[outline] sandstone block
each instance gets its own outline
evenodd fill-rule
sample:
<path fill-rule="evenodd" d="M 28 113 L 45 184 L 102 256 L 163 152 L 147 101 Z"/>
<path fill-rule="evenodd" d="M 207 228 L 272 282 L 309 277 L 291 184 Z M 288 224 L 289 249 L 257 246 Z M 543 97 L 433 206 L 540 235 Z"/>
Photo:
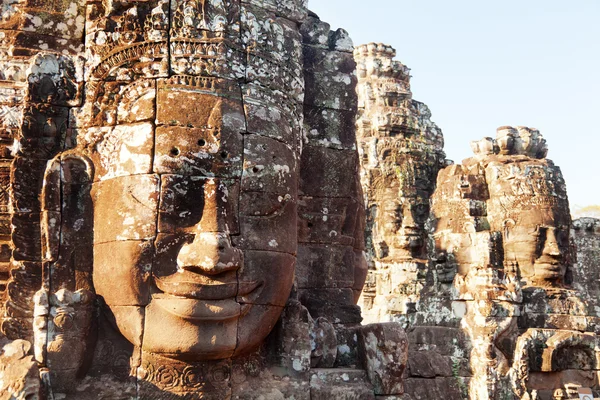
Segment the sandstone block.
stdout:
<path fill-rule="evenodd" d="M 362 327 L 359 331 L 359 355 L 363 365 L 367 372 L 369 379 L 374 387 L 374 392 L 379 395 L 384 395 L 400 394 L 404 393 L 404 389 L 402 377 L 408 358 L 408 338 L 398 323 L 388 323 L 386 324 L 373 324 Z"/>

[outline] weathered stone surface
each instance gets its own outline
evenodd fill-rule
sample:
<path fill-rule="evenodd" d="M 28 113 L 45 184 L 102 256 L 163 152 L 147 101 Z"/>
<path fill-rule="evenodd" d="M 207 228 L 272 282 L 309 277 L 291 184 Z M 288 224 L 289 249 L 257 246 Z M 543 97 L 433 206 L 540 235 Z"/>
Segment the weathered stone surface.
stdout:
<path fill-rule="evenodd" d="M 165 95 L 159 88 L 159 106 L 157 120 L 162 126 L 156 128 L 156 147 L 154 151 L 154 170 L 158 173 L 173 173 L 187 175 L 226 177 L 239 177 L 241 173 L 242 159 L 242 141 L 241 134 L 246 128 L 241 102 L 237 100 L 223 98 L 201 92 L 196 93 L 185 91 L 165 85 Z M 189 105 L 190 109 L 180 109 L 179 104 Z M 196 107 L 206 110 L 202 113 L 198 113 Z"/>
<path fill-rule="evenodd" d="M 345 400 L 368 400 L 375 399 L 372 388 L 367 379 L 365 372 L 361 370 L 345 369 L 316 369 L 311 373 L 310 386 L 311 400 L 324 400 L 333 398 Z"/>
<path fill-rule="evenodd" d="M 92 319 L 94 314 L 93 303 L 95 294 L 87 290 L 72 292 L 65 289 L 61 289 L 50 295 L 41 289 L 35 296 L 36 310 L 34 331 L 36 347 L 36 358 L 44 361 L 50 372 L 50 379 L 55 390 L 62 391 L 70 387 L 78 376 L 82 374 L 82 367 L 88 363 L 92 355 L 90 351 L 93 347 Z"/>
<path fill-rule="evenodd" d="M 359 176 L 355 126 L 348 117 L 356 113 L 356 83 L 355 64 L 351 52 L 352 42 L 347 36 L 343 38 L 315 15 L 311 14 L 301 27 L 303 46 L 305 93 L 303 98 L 304 118 L 304 141 L 299 161 L 298 241 L 296 279 L 298 299 L 308 310 L 318 326 L 323 322 L 322 339 L 313 338 L 312 365 L 320 368 L 333 367 L 358 367 L 356 327 L 361 321 L 360 308 L 355 305 L 365 280 L 366 268 L 364 254 L 364 211 Z M 355 394 L 337 384 L 329 392 L 324 388 L 313 386 L 320 380 L 313 375 L 311 379 L 311 398 L 335 397 L 344 398 L 371 398 L 373 392 L 358 386 Z M 334 337 L 329 325 L 335 333 Z"/>
<path fill-rule="evenodd" d="M 323 317 L 329 320 L 333 323 L 338 324 L 352 325 L 360 323 L 362 319 L 359 307 L 353 304 L 355 298 L 349 290 L 339 290 L 312 288 L 299 291 L 299 297 L 301 301 L 309 310 L 312 316 L 316 318 Z"/>
<path fill-rule="evenodd" d="M 355 131 L 353 118 L 347 118 L 355 113 L 352 111 L 334 109 L 320 106 L 310 107 L 305 107 L 305 128 L 306 134 L 309 140 L 330 148 L 350 150 L 356 148 L 356 142 L 354 132 Z"/>
<path fill-rule="evenodd" d="M 299 111 L 298 106 L 295 102 L 282 93 L 275 93 L 260 85 L 250 83 L 246 85 L 242 85 L 242 91 L 247 133 L 256 134 L 269 137 L 291 145 L 296 148 L 300 145 L 299 140 L 299 131 L 301 128 L 296 117 Z"/>
<path fill-rule="evenodd" d="M 438 378 L 432 379 L 410 378 L 405 380 L 406 389 L 406 393 L 402 399 L 405 400 L 423 400 L 435 398 L 441 398 L 462 399 L 467 397 L 468 379 L 460 378 Z"/>
<path fill-rule="evenodd" d="M 0 399 L 7 400 L 13 399 L 20 400 L 41 398 L 41 384 L 38 366 L 31 354 L 32 347 L 30 342 L 22 340 L 8 341 L 4 336 L 0 334 L 0 346 L 2 346 L 0 353 Z"/>
<path fill-rule="evenodd" d="M 313 46 L 305 46 L 304 54 L 306 89 L 305 102 L 321 107 L 340 110 L 354 110 L 357 103 L 357 95 L 354 89 L 356 84 L 356 64 L 351 53 L 337 51 L 333 49 L 324 49 Z"/>
<path fill-rule="evenodd" d="M 349 246 L 338 246 L 330 245 L 326 246 L 318 245 L 300 245 L 298 248 L 298 275 L 297 282 L 299 288 L 352 288 L 354 281 L 354 271 L 355 257 L 354 250 Z"/>
<path fill-rule="evenodd" d="M 398 61 L 392 60 L 397 52 L 388 45 L 371 43 L 357 47 L 353 53 L 357 63 L 359 106 L 357 122 L 357 133 L 361 167 L 361 182 L 365 196 L 367 211 L 367 249 L 371 279 L 377 288 L 370 286 L 363 293 L 361 302 L 367 322 L 387 321 L 407 312 L 420 295 L 414 286 L 420 279 L 417 265 L 427 258 L 425 223 L 430 212 L 430 197 L 435 187 L 435 178 L 445 159 L 441 130 L 430 119 L 431 113 L 425 105 L 411 98 L 409 69 Z"/>
<path fill-rule="evenodd" d="M 404 393 L 403 374 L 408 358 L 408 338 L 398 323 L 388 323 L 386 324 L 373 324 L 362 327 L 359 331 L 359 341 L 360 357 L 369 377 L 370 380 L 374 386 L 374 392 L 378 395 L 399 395 Z"/>
<path fill-rule="evenodd" d="M 443 355 L 436 350 L 424 350 L 409 352 L 408 361 L 408 366 L 410 376 L 425 378 L 434 378 L 437 376 L 443 376 L 445 377 L 452 376 L 452 359 L 448 356 Z"/>
<path fill-rule="evenodd" d="M 598 316 L 598 308 L 600 296 L 600 283 L 595 277 L 596 266 L 600 264 L 599 242 L 600 236 L 598 235 L 600 226 L 600 220 L 593 218 L 581 218 L 573 221 L 571 236 L 574 240 L 577 252 L 576 260 L 573 266 L 572 274 L 573 286 L 576 290 L 579 296 L 585 296 L 586 300 L 595 308 L 588 309 L 594 311 L 594 315 Z"/>
<path fill-rule="evenodd" d="M 338 346 L 335 330 L 332 324 L 324 318 L 317 318 L 314 322 L 311 332 L 311 367 L 330 368 L 334 366 L 337 356 L 337 344 Z"/>
<path fill-rule="evenodd" d="M 104 301 L 111 306 L 146 306 L 150 300 L 151 274 L 153 266 L 153 258 L 154 248 L 151 241 L 133 240 L 125 241 L 114 241 L 96 244 L 95 248 L 96 254 L 94 261 L 94 274 L 95 290 L 98 295 L 103 296 Z M 125 269 L 120 267 L 134 258 L 140 267 L 133 269 Z M 104 278 L 108 276 L 112 277 L 110 279 Z"/>
<path fill-rule="evenodd" d="M 238 212 L 239 184 L 237 180 L 210 178 L 199 176 L 187 176 L 162 174 L 160 185 L 161 189 L 158 222 L 158 231 L 162 233 L 194 233 L 197 227 L 206 232 L 223 232 L 228 231 L 232 234 L 239 234 Z M 178 196 L 178 193 L 185 193 L 187 196 Z"/>
<path fill-rule="evenodd" d="M 154 238 L 157 230 L 156 226 L 159 191 L 159 179 L 157 175 L 131 175 L 98 182 L 93 185 L 92 196 L 95 204 L 111 204 L 111 207 L 94 207 L 94 219 L 96 223 L 94 231 L 94 243 L 99 244 L 113 241 L 146 240 Z"/>
<path fill-rule="evenodd" d="M 136 124 L 125 124 L 114 127 L 90 128 L 84 133 L 90 140 L 94 140 L 99 151 L 91 155 L 96 167 L 94 176 L 94 180 L 107 180 L 117 177 L 144 174 L 150 174 L 152 171 L 154 139 L 154 129 L 150 123 L 140 123 Z"/>

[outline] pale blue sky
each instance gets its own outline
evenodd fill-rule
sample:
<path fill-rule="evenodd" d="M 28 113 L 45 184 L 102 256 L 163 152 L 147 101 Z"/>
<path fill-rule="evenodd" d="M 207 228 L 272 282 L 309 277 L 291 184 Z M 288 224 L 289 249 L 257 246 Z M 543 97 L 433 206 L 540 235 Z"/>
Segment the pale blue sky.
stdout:
<path fill-rule="evenodd" d="M 538 128 L 546 139 L 550 149 L 548 157 L 561 167 L 567 183 L 571 205 L 600 204 L 600 124 L 597 118 L 600 112 L 600 0 L 504 0 L 500 1 L 450 0 L 309 0 L 309 7 L 334 28 L 342 27 L 348 31 L 356 44 L 382 42 L 396 47 L 398 59 L 411 68 L 413 98 L 429 105 L 434 120 L 444 131 L 447 157 L 458 162 L 471 155 L 469 141 L 486 136 L 495 136 L 495 129 L 502 125 L 523 125 Z"/>

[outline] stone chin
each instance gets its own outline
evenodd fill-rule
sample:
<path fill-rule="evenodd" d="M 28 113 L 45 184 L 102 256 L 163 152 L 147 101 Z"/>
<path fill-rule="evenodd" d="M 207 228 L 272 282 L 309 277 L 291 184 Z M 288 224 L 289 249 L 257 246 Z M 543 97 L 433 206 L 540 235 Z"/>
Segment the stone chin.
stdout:
<path fill-rule="evenodd" d="M 214 360 L 232 357 L 237 345 L 237 332 L 242 307 L 234 301 L 228 307 L 221 310 L 221 319 L 216 319 L 213 312 L 212 319 L 205 319 L 207 306 L 203 301 L 187 299 L 153 299 L 145 309 L 145 327 L 141 347 L 143 351 L 189 361 Z"/>

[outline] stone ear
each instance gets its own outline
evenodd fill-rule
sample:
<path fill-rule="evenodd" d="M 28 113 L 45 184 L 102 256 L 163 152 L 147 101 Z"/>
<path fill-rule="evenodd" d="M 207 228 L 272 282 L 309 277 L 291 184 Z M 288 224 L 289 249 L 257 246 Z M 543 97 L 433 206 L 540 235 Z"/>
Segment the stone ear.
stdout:
<path fill-rule="evenodd" d="M 36 342 L 45 344 L 45 351 L 38 356 L 46 366 L 52 370 L 52 383 L 54 388 L 65 389 L 75 381 L 77 374 L 84 373 L 91 361 L 96 335 L 94 315 L 95 295 L 93 291 L 92 275 L 93 255 L 93 206 L 90 194 L 93 180 L 93 169 L 91 161 L 85 157 L 71 153 L 63 153 L 48 162 L 44 177 L 44 182 L 41 201 L 41 230 L 43 266 L 43 287 L 38 293 L 39 299 L 46 299 L 39 304 L 46 310 L 44 314 L 37 315 Z"/>
<path fill-rule="evenodd" d="M 83 289 L 92 290 L 92 280 L 93 209 L 90 192 L 93 180 L 93 165 L 87 157 L 71 153 L 63 153 L 48 162 L 44 178 L 44 185 L 42 193 L 42 211 L 41 215 L 42 235 L 42 247 L 45 275 L 44 279 L 50 292 L 55 292 L 61 289 L 76 290 Z M 52 282 L 51 288 L 48 282 Z"/>

